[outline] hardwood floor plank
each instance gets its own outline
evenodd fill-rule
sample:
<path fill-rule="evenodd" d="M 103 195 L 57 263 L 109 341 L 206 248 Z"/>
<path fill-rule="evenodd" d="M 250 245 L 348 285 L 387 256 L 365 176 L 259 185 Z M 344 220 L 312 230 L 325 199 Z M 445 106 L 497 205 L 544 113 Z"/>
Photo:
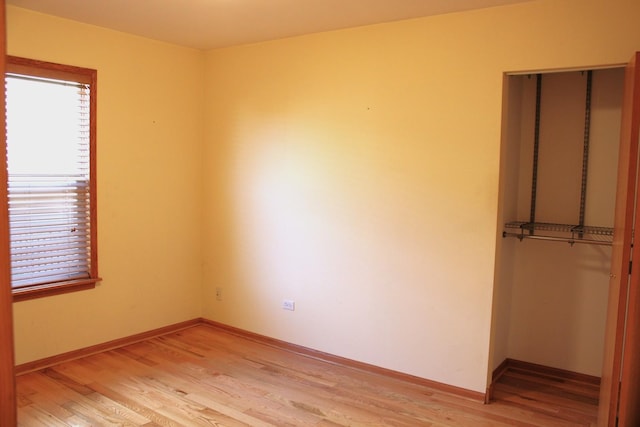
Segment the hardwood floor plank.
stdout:
<path fill-rule="evenodd" d="M 18 419 L 18 426 L 38 427 L 40 426 L 47 427 L 56 427 L 60 426 L 64 427 L 68 427 L 68 424 L 57 417 L 47 410 L 36 405 L 30 405 L 19 409 L 20 415 Z"/>
<path fill-rule="evenodd" d="M 541 404 L 553 404 L 559 409 L 563 408 L 587 414 L 591 414 L 593 407 L 597 407 L 597 399 L 588 399 L 581 395 L 577 394 L 559 393 L 549 388 L 542 388 L 538 386 L 531 386 L 529 383 L 521 381 L 514 383 L 505 379 L 504 383 L 501 381 L 497 391 L 497 398 L 506 395 L 515 395 L 532 402 L 538 402 Z"/>
<path fill-rule="evenodd" d="M 132 425 L 138 426 L 147 424 L 151 422 L 151 420 L 138 413 L 103 395 L 94 391 L 95 392 L 87 396 L 87 399 L 84 404 L 88 406 L 102 408 L 102 412 L 124 420 Z"/>
<path fill-rule="evenodd" d="M 568 379 L 561 376 L 531 372 L 525 369 L 509 367 L 496 384 L 494 388 L 494 397 L 499 404 L 512 408 L 519 408 L 524 411 L 532 411 L 538 416 L 546 416 L 553 422 L 552 420 L 560 420 L 570 425 L 589 426 L 596 424 L 598 405 L 598 385 L 591 380 Z"/>
<path fill-rule="evenodd" d="M 496 401 L 486 406 L 476 400 L 427 386 L 290 352 L 277 347 L 241 337 L 210 325 L 199 325 L 163 336 L 157 337 L 22 375 L 17 378 L 19 408 L 18 413 L 20 426 L 143 426 L 147 427 L 248 426 L 266 427 L 279 426 L 386 426 L 409 427 L 418 426 L 557 427 L 594 425 L 594 387 L 583 387 L 579 381 L 563 381 L 550 375 L 535 375 L 522 371 L 506 372 L 495 388 Z"/>
<path fill-rule="evenodd" d="M 128 395 L 123 394 L 113 390 L 98 383 L 95 383 L 90 386 L 96 392 L 110 399 L 150 420 L 157 425 L 163 427 L 180 427 L 180 424 L 154 410 L 155 402 L 154 402 L 153 406 L 139 403 L 136 399 L 132 398 Z"/>
<path fill-rule="evenodd" d="M 232 420 L 236 423 L 231 425 L 236 425 L 262 427 L 273 427 L 273 424 L 268 423 L 261 420 L 242 411 L 220 402 L 216 399 L 206 395 L 193 394 L 189 394 L 188 397 L 191 401 L 199 403 L 226 416 L 230 420 Z"/>
<path fill-rule="evenodd" d="M 76 392 L 58 384 L 58 383 L 42 373 L 35 374 L 28 377 L 31 392 L 29 396 L 29 406 L 35 407 L 51 415 L 56 419 L 65 420 L 73 417 L 73 413 L 65 409 L 63 405 L 69 401 L 80 397 Z"/>
<path fill-rule="evenodd" d="M 507 372 L 500 380 L 498 384 L 509 384 L 515 387 L 531 390 L 539 390 L 560 397 L 566 397 L 574 400 L 583 402 L 588 405 L 597 404 L 599 387 L 592 384 L 576 382 L 577 381 L 564 381 L 560 379 L 549 378 L 545 378 L 535 375 L 529 375 L 525 372 L 516 372 Z"/>

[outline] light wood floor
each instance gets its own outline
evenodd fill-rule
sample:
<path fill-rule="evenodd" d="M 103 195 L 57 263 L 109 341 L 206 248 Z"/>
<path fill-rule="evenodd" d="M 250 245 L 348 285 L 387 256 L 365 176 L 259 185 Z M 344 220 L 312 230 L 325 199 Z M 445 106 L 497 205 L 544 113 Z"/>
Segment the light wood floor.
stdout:
<path fill-rule="evenodd" d="M 503 384 L 496 388 L 497 401 L 488 405 L 426 387 L 313 359 L 242 338 L 210 326 L 200 325 L 178 332 L 20 376 L 17 380 L 19 426 L 357 426 L 568 426 L 591 425 L 595 420 L 594 402 L 568 393 L 545 393 L 542 379 L 538 379 L 534 395 L 521 387 L 528 379 L 505 375 Z"/>

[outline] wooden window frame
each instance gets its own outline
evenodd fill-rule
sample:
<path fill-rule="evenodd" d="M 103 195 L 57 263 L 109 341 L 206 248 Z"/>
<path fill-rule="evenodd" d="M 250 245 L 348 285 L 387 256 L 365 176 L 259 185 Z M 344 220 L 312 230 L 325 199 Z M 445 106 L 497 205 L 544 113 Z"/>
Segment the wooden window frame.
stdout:
<path fill-rule="evenodd" d="M 90 266 L 89 277 L 80 279 L 54 282 L 16 288 L 12 288 L 12 297 L 14 302 L 95 288 L 96 284 L 101 280 L 98 274 L 97 229 L 97 191 L 96 168 L 96 136 L 97 88 L 97 71 L 93 69 L 60 64 L 8 55 L 6 59 L 6 73 L 20 74 L 52 79 L 67 80 L 90 85 L 90 95 L 89 104 L 90 108 L 89 137 L 89 178 L 90 254 Z"/>

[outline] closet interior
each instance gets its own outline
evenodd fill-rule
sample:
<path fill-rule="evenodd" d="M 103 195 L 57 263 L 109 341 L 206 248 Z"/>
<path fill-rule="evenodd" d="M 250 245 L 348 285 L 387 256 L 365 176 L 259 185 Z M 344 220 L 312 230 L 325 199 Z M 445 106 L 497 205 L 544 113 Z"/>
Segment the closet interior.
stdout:
<path fill-rule="evenodd" d="M 494 367 L 506 359 L 521 361 L 593 377 L 601 376 L 602 368 L 615 204 L 618 154 L 624 75 L 624 68 L 602 69 L 507 75 L 505 82 L 499 223 L 502 235 L 497 246 L 497 254 L 492 353 Z"/>

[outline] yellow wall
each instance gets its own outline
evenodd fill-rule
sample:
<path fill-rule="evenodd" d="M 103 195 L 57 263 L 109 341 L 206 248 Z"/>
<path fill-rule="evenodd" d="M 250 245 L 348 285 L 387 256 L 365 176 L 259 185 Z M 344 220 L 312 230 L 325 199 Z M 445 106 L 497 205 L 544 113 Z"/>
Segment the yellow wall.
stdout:
<path fill-rule="evenodd" d="M 491 325 L 497 222 L 503 72 L 510 71 L 566 68 L 625 62 L 640 45 L 640 3 L 634 0 L 543 0 L 516 5 L 332 32 L 208 52 L 206 60 L 205 157 L 205 317 L 316 349 L 476 391 L 485 391 L 488 367 L 504 358 L 505 344 L 490 355 Z M 283 298 L 296 300 L 296 312 L 284 311 L 279 307 Z M 214 287 L 223 287 L 223 301 L 215 301 Z M 506 337 L 505 325 L 497 325 L 496 336 Z"/>
<path fill-rule="evenodd" d="M 96 290 L 15 304 L 18 364 L 202 315 L 208 318 L 309 347 L 472 390 L 484 392 L 490 358 L 500 359 L 502 349 L 490 354 L 491 324 L 497 225 L 503 71 L 577 67 L 625 62 L 640 45 L 640 4 L 635 0 L 541 0 L 517 5 L 312 35 L 203 53 L 8 7 L 8 53 L 99 69 L 99 201 L 101 286 Z M 283 298 L 296 300 L 296 312 L 284 311 L 279 307 Z M 215 299 L 215 287 L 223 288 L 222 302 Z"/>
<path fill-rule="evenodd" d="M 103 281 L 97 289 L 14 304 L 16 351 L 16 363 L 22 363 L 198 317 L 201 313 L 201 264 L 200 225 L 202 211 L 199 196 L 201 192 L 200 157 L 202 141 L 202 98 L 203 54 L 198 51 L 169 45 L 31 12 L 8 6 L 8 54 L 98 69 L 98 178 L 99 266 Z"/>

